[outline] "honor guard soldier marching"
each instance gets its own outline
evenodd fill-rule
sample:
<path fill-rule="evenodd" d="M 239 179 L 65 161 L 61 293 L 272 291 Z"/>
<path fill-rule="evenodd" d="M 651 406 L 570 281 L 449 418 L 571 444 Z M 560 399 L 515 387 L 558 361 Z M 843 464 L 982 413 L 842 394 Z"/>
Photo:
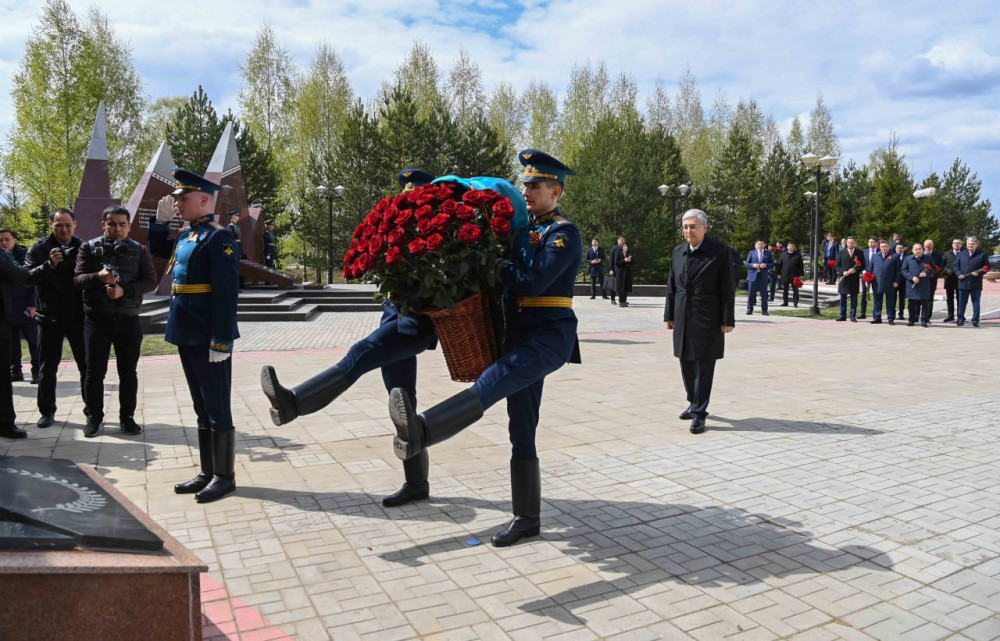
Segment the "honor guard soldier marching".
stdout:
<path fill-rule="evenodd" d="M 281 386 L 273 366 L 265 365 L 261 372 L 261 386 L 271 405 L 270 414 L 275 425 L 287 424 L 300 416 L 310 414 L 321 410 L 342 394 L 367 372 L 380 367 L 387 391 L 397 388 L 401 388 L 415 407 L 416 401 L 417 354 L 436 346 L 437 338 L 429 317 L 424 315 L 402 316 L 392 303 L 386 299 L 379 327 L 365 338 L 354 344 L 338 363 L 290 389 Z M 393 507 L 429 498 L 429 456 L 425 452 L 403 463 L 405 482 L 399 491 L 383 498 L 383 506 Z M 396 175 L 402 192 L 409 192 L 434 180 L 434 176 L 419 169 L 406 169 Z"/>
<path fill-rule="evenodd" d="M 155 224 L 152 220 L 149 227 L 149 244 L 152 255 L 170 259 L 169 273 L 172 277 L 170 308 L 165 339 L 177 347 L 198 420 L 198 438 L 201 472 L 191 480 L 175 485 L 175 492 L 180 494 L 195 493 L 198 503 L 214 501 L 235 490 L 235 434 L 230 407 L 233 342 L 239 335 L 236 324 L 239 255 L 233 235 L 213 219 L 213 197 L 221 187 L 185 169 L 175 168 L 176 191 L 159 201 Z M 171 220 L 177 214 L 190 225 L 174 238 L 168 238 Z"/>
<path fill-rule="evenodd" d="M 532 219 L 528 252 L 515 256 L 517 262 L 503 261 L 496 266 L 499 280 L 516 299 L 517 308 L 509 321 L 505 353 L 487 368 L 472 387 L 417 415 L 405 390 L 396 388 L 390 392 L 389 412 L 397 431 L 394 444 L 396 455 L 405 460 L 418 456 L 427 448 L 452 437 L 481 418 L 485 410 L 506 397 L 512 453 L 510 464 L 514 519 L 490 539 L 494 546 L 503 547 L 540 533 L 541 479 L 535 443 L 544 378 L 568 362 L 580 363 L 577 336 L 577 320 L 571 308 L 574 284 L 583 249 L 579 230 L 556 209 L 566 176 L 576 173 L 550 155 L 528 148 L 517 156 L 524 167 L 524 198 Z"/>

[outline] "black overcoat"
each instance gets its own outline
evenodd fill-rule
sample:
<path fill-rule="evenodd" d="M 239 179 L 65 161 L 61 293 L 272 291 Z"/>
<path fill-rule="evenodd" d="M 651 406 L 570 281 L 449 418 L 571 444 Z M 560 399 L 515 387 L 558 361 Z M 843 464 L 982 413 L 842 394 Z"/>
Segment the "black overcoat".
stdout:
<path fill-rule="evenodd" d="M 735 276 L 729 247 L 706 236 L 701 245 L 692 253 L 686 241 L 673 250 L 663 321 L 674 321 L 673 336 L 674 356 L 683 360 L 710 360 L 723 358 L 725 334 L 720 330 L 724 326 L 735 327 Z"/>
<path fill-rule="evenodd" d="M 921 273 L 925 271 L 925 266 L 929 265 L 933 266 L 927 259 L 910 254 L 902 261 L 901 272 L 905 280 L 905 284 L 900 286 L 904 288 L 906 298 L 910 300 L 929 300 L 932 296 L 931 281 L 930 277 L 920 278 L 916 285 L 911 281 L 915 277 L 919 277 Z"/>
<path fill-rule="evenodd" d="M 615 271 L 615 292 L 620 295 L 624 293 L 632 292 L 634 256 L 630 250 L 627 256 L 625 255 L 623 251 L 619 251 L 616 258 Z M 625 257 L 633 257 L 631 262 L 625 262 Z"/>
<path fill-rule="evenodd" d="M 841 278 L 838 288 L 838 293 L 843 294 L 858 294 L 860 287 L 860 277 L 861 273 L 864 269 L 864 257 L 860 249 L 855 247 L 853 252 L 846 248 L 842 249 L 838 256 L 835 269 L 839 278 Z M 855 273 L 848 275 L 843 274 L 851 269 L 856 269 Z M 856 262 L 860 260 L 860 265 Z"/>

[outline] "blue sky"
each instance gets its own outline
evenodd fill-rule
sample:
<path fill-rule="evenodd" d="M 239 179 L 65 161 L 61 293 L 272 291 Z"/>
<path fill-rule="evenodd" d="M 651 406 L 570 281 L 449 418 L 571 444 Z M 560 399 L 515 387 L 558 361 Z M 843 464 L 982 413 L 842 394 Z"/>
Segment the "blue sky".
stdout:
<path fill-rule="evenodd" d="M 643 101 L 659 77 L 670 89 L 688 66 L 699 81 L 706 110 L 720 89 L 732 102 L 753 95 L 786 133 L 794 116 L 807 116 L 821 91 L 833 116 L 845 157 L 863 162 L 895 132 L 917 178 L 945 170 L 960 156 L 983 179 L 985 195 L 1000 204 L 1000 39 L 1000 10 L 996 1 L 890 2 L 846 0 L 816 3 L 780 0 L 665 2 L 637 0 L 500 0 L 274 1 L 252 0 L 176 1 L 154 4 L 120 0 L 103 0 L 99 6 L 131 48 L 149 98 L 191 94 L 200 82 L 220 109 L 236 108 L 240 65 L 259 24 L 268 20 L 299 65 L 306 66 L 320 42 L 327 42 L 343 57 L 356 92 L 367 99 L 392 72 L 417 38 L 429 46 L 446 72 L 463 46 L 480 65 L 488 88 L 507 80 L 520 88 L 539 77 L 561 92 L 574 64 L 605 60 L 612 74 L 627 72 L 637 79 Z M 0 0 L 0 131 L 7 132 L 11 124 L 10 81 L 43 2 L 37 0 Z M 81 16 L 91 3 L 71 1 Z"/>

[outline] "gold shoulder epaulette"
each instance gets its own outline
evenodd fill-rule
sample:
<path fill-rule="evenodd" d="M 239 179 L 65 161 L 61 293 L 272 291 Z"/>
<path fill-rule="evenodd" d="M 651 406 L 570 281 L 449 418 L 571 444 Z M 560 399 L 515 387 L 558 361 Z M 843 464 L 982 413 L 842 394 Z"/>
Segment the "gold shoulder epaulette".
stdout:
<path fill-rule="evenodd" d="M 209 222 L 210 226 L 217 231 L 225 229 L 221 224 L 214 220 Z"/>

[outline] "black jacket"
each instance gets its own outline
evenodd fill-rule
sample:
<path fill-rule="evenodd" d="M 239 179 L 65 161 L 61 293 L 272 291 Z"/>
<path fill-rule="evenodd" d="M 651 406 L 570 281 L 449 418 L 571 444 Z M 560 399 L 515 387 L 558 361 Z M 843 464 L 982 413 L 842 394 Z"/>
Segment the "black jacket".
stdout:
<path fill-rule="evenodd" d="M 624 252 L 620 250 L 617 254 L 615 268 L 615 292 L 620 295 L 623 293 L 629 293 L 632 291 L 633 279 L 634 254 L 630 250 L 626 257 Z M 626 262 L 625 258 L 632 258 L 632 262 Z"/>
<path fill-rule="evenodd" d="M 2 300 L 3 309 L 0 313 L 0 321 L 6 322 L 8 312 L 14 308 L 13 294 L 16 289 L 26 284 L 29 277 L 29 271 L 20 266 L 7 251 L 0 251 L 0 300 Z"/>
<path fill-rule="evenodd" d="M 673 336 L 674 356 L 684 360 L 710 360 L 724 358 L 724 339 L 723 326 L 735 327 L 735 281 L 730 247 L 706 236 L 699 248 L 692 253 L 688 243 L 683 243 L 673 250 L 663 321 L 674 321 Z"/>
<path fill-rule="evenodd" d="M 955 268 L 957 257 L 957 253 L 952 249 L 943 253 L 942 275 L 944 278 L 944 286 L 946 290 L 953 290 L 958 288 L 958 279 L 955 272 Z"/>
<path fill-rule="evenodd" d="M 611 249 L 608 255 L 608 266 L 609 274 L 614 275 L 613 273 L 616 269 L 616 265 L 617 257 L 621 252 L 621 245 L 615 244 Z"/>
<path fill-rule="evenodd" d="M 147 247 L 131 239 L 124 240 L 125 254 L 117 258 L 110 258 L 112 242 L 103 236 L 84 243 L 78 252 L 75 270 L 74 283 L 83 293 L 85 313 L 89 315 L 114 316 L 137 316 L 141 308 L 143 295 L 155 289 L 157 282 L 151 256 Z M 119 276 L 119 285 L 124 289 L 124 295 L 117 299 L 109 299 L 106 285 L 99 280 L 98 273 L 108 264 L 116 265 Z"/>
<path fill-rule="evenodd" d="M 778 260 L 778 266 L 775 268 L 780 270 L 781 279 L 783 284 L 790 284 L 795 277 L 800 277 L 804 276 L 804 268 L 803 259 L 801 253 L 797 251 L 791 252 L 783 252 Z"/>
<path fill-rule="evenodd" d="M 68 246 L 64 260 L 53 269 L 48 263 L 51 250 L 61 246 L 51 233 L 47 238 L 34 243 L 28 251 L 24 266 L 32 272 L 29 283 L 35 285 L 37 302 L 36 319 L 43 324 L 61 321 L 82 321 L 83 314 L 82 293 L 76 289 L 73 280 L 77 253 L 83 241 L 79 237 L 73 236 Z"/>
<path fill-rule="evenodd" d="M 864 257 L 863 253 L 859 248 L 855 247 L 852 254 L 850 249 L 846 248 L 842 249 L 838 256 L 835 269 L 838 277 L 841 278 L 837 291 L 841 294 L 858 293 L 860 288 L 860 280 L 861 274 L 864 269 Z M 845 275 L 845 272 L 852 269 L 856 270 L 853 274 Z"/>
<path fill-rule="evenodd" d="M 588 266 L 588 273 L 598 278 L 602 278 L 603 276 L 606 258 L 603 247 L 598 246 L 596 250 L 592 247 L 588 248 L 586 255 L 586 259 Z M 593 264 L 589 261 L 600 259 L 601 263 Z"/>
<path fill-rule="evenodd" d="M 8 323 L 12 325 L 22 325 L 34 322 L 26 309 L 35 306 L 35 292 L 33 287 L 27 286 L 11 286 L 4 284 L 3 287 L 10 287 L 11 306 L 5 308 Z M 16 243 L 10 254 L 18 265 L 23 266 L 27 252 L 27 248 Z"/>

